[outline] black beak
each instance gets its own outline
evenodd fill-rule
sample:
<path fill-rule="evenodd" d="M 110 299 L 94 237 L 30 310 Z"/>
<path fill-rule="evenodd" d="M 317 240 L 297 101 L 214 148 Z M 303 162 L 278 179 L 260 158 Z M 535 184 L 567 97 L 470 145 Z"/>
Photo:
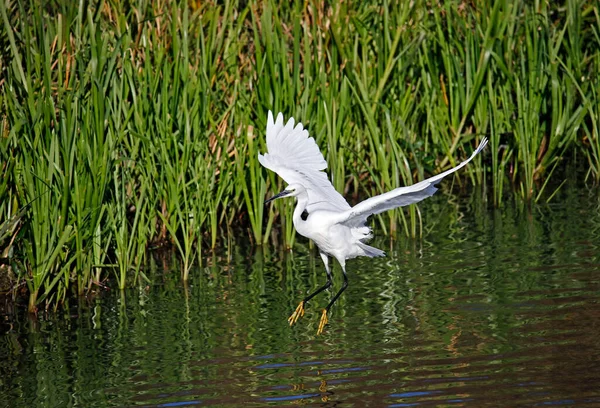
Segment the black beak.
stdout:
<path fill-rule="evenodd" d="M 274 200 L 278 198 L 280 198 L 290 194 L 292 192 L 290 191 L 285 190 L 273 196 L 269 199 L 264 202 L 265 205 Z"/>

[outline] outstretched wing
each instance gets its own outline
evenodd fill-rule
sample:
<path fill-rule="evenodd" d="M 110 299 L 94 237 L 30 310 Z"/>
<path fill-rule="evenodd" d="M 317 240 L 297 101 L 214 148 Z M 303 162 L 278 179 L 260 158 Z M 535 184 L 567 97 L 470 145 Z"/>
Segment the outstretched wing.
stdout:
<path fill-rule="evenodd" d="M 488 139 L 484 138 L 468 160 L 464 161 L 455 167 L 435 176 L 410 186 L 397 188 L 386 193 L 372 197 L 356 205 L 342 215 L 340 221 L 353 226 L 363 224 L 370 215 L 377 214 L 385 211 L 419 202 L 424 199 L 433 195 L 438 190 L 434 185 L 446 176 L 455 172 L 470 162 L 486 146 Z"/>
<path fill-rule="evenodd" d="M 336 191 L 323 170 L 327 168 L 327 164 L 314 139 L 307 132 L 299 122 L 294 128 L 294 119 L 290 118 L 284 126 L 283 115 L 279 113 L 275 122 L 272 114 L 269 110 L 267 123 L 266 140 L 268 153 L 258 155 L 259 162 L 265 167 L 275 172 L 289 184 L 296 183 L 301 184 L 307 191 L 309 200 L 306 210 L 310 213 L 316 210 L 326 210 L 338 212 L 349 210 L 350 206 L 340 193 Z"/>

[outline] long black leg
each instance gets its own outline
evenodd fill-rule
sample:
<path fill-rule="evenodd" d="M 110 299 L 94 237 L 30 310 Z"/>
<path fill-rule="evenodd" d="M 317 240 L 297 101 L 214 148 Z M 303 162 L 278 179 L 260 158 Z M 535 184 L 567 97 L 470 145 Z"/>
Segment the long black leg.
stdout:
<path fill-rule="evenodd" d="M 307 302 L 315 296 L 328 288 L 332 285 L 332 275 L 328 265 L 327 259 L 327 255 L 321 253 L 321 256 L 324 260 L 327 276 L 327 282 L 321 287 L 311 294 L 305 298 L 304 298 L 303 302 L 305 303 Z"/>
<path fill-rule="evenodd" d="M 340 290 L 336 294 L 326 307 L 322 312 L 322 314 L 317 332 L 317 336 L 318 335 L 322 334 L 324 327 L 328 322 L 327 314 L 332 306 L 342 293 L 346 289 L 348 285 L 348 281 L 345 269 L 345 262 L 340 262 L 341 267 L 343 272 L 344 282 Z"/>
<path fill-rule="evenodd" d="M 304 315 L 304 305 L 311 299 L 315 296 L 328 288 L 332 285 L 332 276 L 331 271 L 328 264 L 328 258 L 326 254 L 321 252 L 320 254 L 326 269 L 327 277 L 327 281 L 324 285 L 308 296 L 301 301 L 296 309 L 292 315 L 288 319 L 290 326 L 294 324 L 299 318 Z"/>
<path fill-rule="evenodd" d="M 343 268 L 343 274 L 344 280 L 343 284 L 341 288 L 336 294 L 326 307 L 324 311 L 328 312 L 332 306 L 342 293 L 347 287 L 348 285 L 348 281 L 347 276 Z"/>

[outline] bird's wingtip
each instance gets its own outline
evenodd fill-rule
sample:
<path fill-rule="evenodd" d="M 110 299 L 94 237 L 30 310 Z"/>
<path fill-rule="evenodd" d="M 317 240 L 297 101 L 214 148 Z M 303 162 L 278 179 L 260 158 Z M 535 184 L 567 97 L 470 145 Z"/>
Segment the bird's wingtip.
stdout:
<path fill-rule="evenodd" d="M 476 149 L 473 153 L 473 157 L 478 154 L 485 148 L 488 143 L 489 139 L 486 137 L 484 137 L 481 141 Z"/>
<path fill-rule="evenodd" d="M 277 114 L 276 123 L 279 125 L 283 125 L 284 119 L 282 111 Z"/>
<path fill-rule="evenodd" d="M 284 124 L 284 117 L 282 112 L 278 113 L 275 119 L 274 120 L 273 112 L 272 110 L 268 110 L 267 123 L 267 127 L 269 128 L 271 126 L 275 125 L 279 125 L 283 126 Z M 294 117 L 289 117 L 287 121 L 286 123 L 285 121 L 285 126 L 289 126 L 294 127 L 295 121 Z M 298 125 L 302 125 L 299 122 Z"/>

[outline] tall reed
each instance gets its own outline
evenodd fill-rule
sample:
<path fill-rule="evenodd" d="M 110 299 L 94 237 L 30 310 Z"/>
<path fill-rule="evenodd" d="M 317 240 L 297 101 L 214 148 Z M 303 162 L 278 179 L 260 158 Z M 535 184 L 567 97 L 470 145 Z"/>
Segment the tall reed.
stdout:
<path fill-rule="evenodd" d="M 264 134 L 268 109 L 303 122 L 326 155 L 332 182 L 352 202 L 416 181 L 448 168 L 469 155 L 482 137 L 490 136 L 490 148 L 446 186 L 492 183 L 493 204 L 500 207 L 512 189 L 526 203 L 552 197 L 549 180 L 562 180 L 562 163 L 581 154 L 588 158 L 590 180 L 600 180 L 598 53 L 600 17 L 597 5 L 581 0 L 568 0 L 565 5 L 482 1 L 467 3 L 456 0 L 434 5 L 424 1 L 340 2 L 328 5 L 314 0 L 283 3 L 266 0 L 212 2 L 140 0 L 133 6 L 120 0 L 90 4 L 67 2 L 52 7 L 35 0 L 0 3 L 0 170 L 0 255 L 29 287 L 31 312 L 42 305 L 58 305 L 70 291 L 81 294 L 111 276 L 120 288 L 144 278 L 149 248 L 175 248 L 185 281 L 204 249 L 225 245 L 242 232 L 257 246 L 271 241 L 291 249 L 297 240 L 291 221 L 293 202 L 280 201 L 265 209 L 264 198 L 284 188 L 284 182 L 258 164 L 257 154 L 266 150 Z M 386 233 L 418 237 L 423 233 L 418 207 L 413 206 L 375 217 L 375 224 Z"/>

